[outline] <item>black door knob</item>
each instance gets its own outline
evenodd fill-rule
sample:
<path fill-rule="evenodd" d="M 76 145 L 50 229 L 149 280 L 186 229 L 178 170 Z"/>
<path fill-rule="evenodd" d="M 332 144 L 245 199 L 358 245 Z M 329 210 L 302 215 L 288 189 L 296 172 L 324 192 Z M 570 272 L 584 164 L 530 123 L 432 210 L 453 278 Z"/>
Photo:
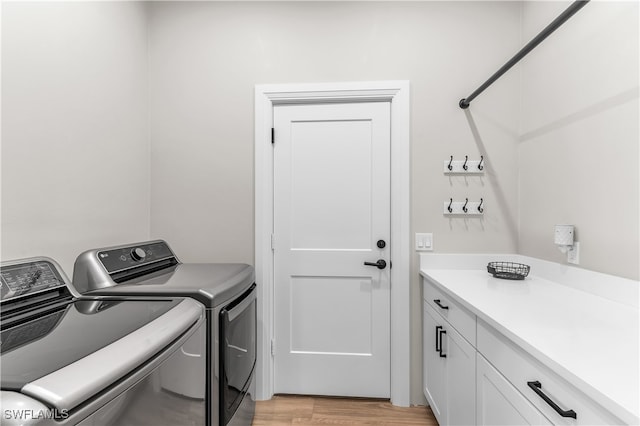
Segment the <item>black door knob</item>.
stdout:
<path fill-rule="evenodd" d="M 381 270 L 386 268 L 387 264 L 385 260 L 381 259 L 380 259 L 376 262 L 364 262 L 364 265 L 369 266 L 374 266 Z"/>
<path fill-rule="evenodd" d="M 381 249 L 382 249 L 386 247 L 386 243 L 383 239 L 377 241 L 377 247 Z"/>

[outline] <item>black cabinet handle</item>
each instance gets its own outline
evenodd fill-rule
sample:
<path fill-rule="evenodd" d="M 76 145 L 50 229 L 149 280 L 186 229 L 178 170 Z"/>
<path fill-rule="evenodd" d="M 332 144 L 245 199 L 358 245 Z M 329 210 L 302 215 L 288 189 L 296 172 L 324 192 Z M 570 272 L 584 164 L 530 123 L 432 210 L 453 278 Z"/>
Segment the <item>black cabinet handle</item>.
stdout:
<path fill-rule="evenodd" d="M 539 381 L 531 381 L 526 384 L 539 396 L 559 414 L 563 417 L 570 417 L 576 419 L 577 415 L 575 411 L 571 410 L 563 410 L 552 400 L 541 390 L 542 386 Z"/>
<path fill-rule="evenodd" d="M 387 265 L 386 261 L 382 259 L 381 259 L 376 262 L 364 262 L 364 265 L 369 266 L 374 266 L 381 270 L 385 269 Z"/>
<path fill-rule="evenodd" d="M 439 336 L 440 344 L 439 353 L 440 357 L 446 358 L 448 356 L 441 351 L 443 351 L 442 342 L 442 335 L 445 334 L 446 334 L 446 330 L 442 329 L 439 332 Z"/>
<path fill-rule="evenodd" d="M 435 348 L 436 352 L 440 352 L 441 351 L 440 346 L 440 338 L 439 340 L 440 333 L 439 333 L 442 328 L 442 326 L 436 326 L 435 329 Z"/>
<path fill-rule="evenodd" d="M 441 304 L 441 300 L 439 299 L 435 299 L 432 301 L 442 309 L 448 310 L 450 308 L 447 306 L 445 306 Z"/>

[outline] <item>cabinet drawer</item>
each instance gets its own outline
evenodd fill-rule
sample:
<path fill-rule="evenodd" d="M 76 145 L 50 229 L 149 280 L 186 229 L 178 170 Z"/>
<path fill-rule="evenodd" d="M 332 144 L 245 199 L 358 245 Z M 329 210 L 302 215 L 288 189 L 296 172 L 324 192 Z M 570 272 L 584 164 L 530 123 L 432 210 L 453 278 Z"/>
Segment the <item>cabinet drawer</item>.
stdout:
<path fill-rule="evenodd" d="M 423 278 L 424 292 L 424 299 L 427 304 L 432 307 L 464 337 L 468 341 L 474 346 L 476 345 L 476 316 L 465 308 L 451 297 L 447 295 L 427 280 Z"/>
<path fill-rule="evenodd" d="M 508 381 L 554 424 L 561 425 L 606 425 L 623 424 L 623 422 L 581 392 L 512 342 L 479 319 L 477 326 L 477 349 Z M 560 410 L 567 412 L 571 410 L 575 412 L 576 418 L 562 416 L 551 406 L 550 402 L 556 404 Z M 533 388 L 536 388 L 551 400 L 547 403 L 541 395 L 537 394 Z"/>
<path fill-rule="evenodd" d="M 519 391 L 478 353 L 477 360 L 476 395 L 477 399 L 476 408 L 476 424 L 480 426 L 489 425 L 547 425 L 551 424 Z"/>

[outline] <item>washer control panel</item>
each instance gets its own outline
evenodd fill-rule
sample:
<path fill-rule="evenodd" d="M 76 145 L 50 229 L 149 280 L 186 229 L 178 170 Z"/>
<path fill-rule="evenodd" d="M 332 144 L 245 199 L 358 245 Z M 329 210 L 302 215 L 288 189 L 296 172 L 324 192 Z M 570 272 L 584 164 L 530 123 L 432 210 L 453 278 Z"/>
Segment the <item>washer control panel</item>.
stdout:
<path fill-rule="evenodd" d="M 3 264 L 0 270 L 0 300 L 3 301 L 20 297 L 24 297 L 59 287 L 64 287 L 66 284 L 64 280 L 54 264 L 46 260 L 39 260 L 22 263 L 10 264 Z"/>
<path fill-rule="evenodd" d="M 114 249 L 105 250 L 97 252 L 97 257 L 109 274 L 120 271 L 168 259 L 176 258 L 165 242 L 154 242 L 152 243 L 142 243 L 138 245 L 122 247 Z"/>

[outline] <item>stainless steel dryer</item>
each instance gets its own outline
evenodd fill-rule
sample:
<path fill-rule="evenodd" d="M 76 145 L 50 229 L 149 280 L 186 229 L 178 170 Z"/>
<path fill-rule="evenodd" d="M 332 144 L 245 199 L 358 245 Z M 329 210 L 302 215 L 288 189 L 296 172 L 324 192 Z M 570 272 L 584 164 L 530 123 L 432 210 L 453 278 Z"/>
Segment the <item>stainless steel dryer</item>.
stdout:
<path fill-rule="evenodd" d="M 218 264 L 214 263 L 181 263 L 165 241 L 158 240 L 90 250 L 81 254 L 75 261 L 72 284 L 82 296 L 159 297 L 189 297 L 203 304 L 206 311 L 206 344 L 204 353 L 189 356 L 205 356 L 207 368 L 205 395 L 207 403 L 207 424 L 217 426 L 235 425 L 242 426 L 251 425 L 255 408 L 253 393 L 253 380 L 256 361 L 256 289 L 254 268 L 250 265 L 235 263 Z M 183 392 L 192 386 L 190 376 L 175 377 L 172 385 Z"/>
<path fill-rule="evenodd" d="M 0 401 L 2 406 L 0 423 L 4 425 L 121 425 L 125 424 L 148 425 L 205 425 L 205 401 L 203 397 L 195 398 L 170 389 L 171 378 L 183 374 L 178 356 L 190 346 L 204 346 L 204 308 L 193 300 L 167 297 L 150 300 L 126 301 L 122 298 L 75 299 L 68 287 L 69 282 L 59 265 L 50 258 L 40 257 L 0 263 L 0 302 L 1 306 L 0 337 L 1 390 Z M 200 386 L 204 388 L 205 365 L 200 366 Z"/>

